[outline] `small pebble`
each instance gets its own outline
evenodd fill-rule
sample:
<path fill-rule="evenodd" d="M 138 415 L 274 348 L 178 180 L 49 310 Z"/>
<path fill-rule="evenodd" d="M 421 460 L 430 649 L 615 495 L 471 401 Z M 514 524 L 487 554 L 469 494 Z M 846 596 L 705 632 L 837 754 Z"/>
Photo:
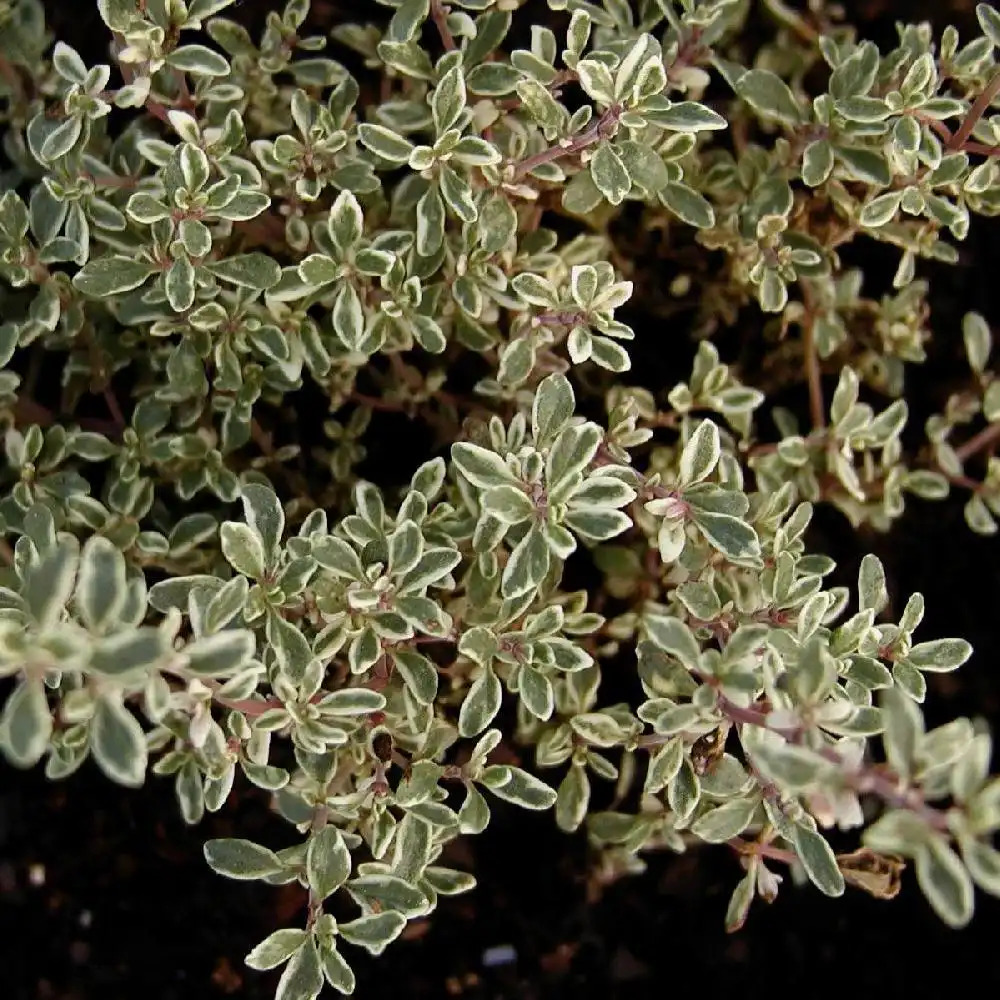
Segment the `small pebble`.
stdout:
<path fill-rule="evenodd" d="M 486 968 L 497 967 L 511 964 L 515 962 L 517 958 L 517 953 L 514 947 L 508 944 L 492 946 L 484 951 L 482 957 L 482 963 Z"/>

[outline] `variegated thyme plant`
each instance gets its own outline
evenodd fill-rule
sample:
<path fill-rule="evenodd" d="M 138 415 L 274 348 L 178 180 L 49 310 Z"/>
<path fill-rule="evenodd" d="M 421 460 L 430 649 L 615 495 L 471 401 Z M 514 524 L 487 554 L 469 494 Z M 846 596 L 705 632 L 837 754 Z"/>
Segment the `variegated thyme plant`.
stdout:
<path fill-rule="evenodd" d="M 983 318 L 964 320 L 970 379 L 927 424 L 925 447 L 904 450 L 906 368 L 922 362 L 930 332 L 919 260 L 954 261 L 972 214 L 1000 215 L 1000 13 L 982 3 L 977 38 L 905 25 L 887 52 L 823 16 L 760 0 L 774 30 L 749 53 L 743 32 L 752 0 L 449 0 L 384 0 L 326 35 L 307 34 L 308 0 L 291 0 L 254 39 L 226 0 L 97 0 L 108 33 L 107 61 L 94 65 L 47 33 L 38 0 L 0 0 L 0 363 L 5 455 L 0 506 L 0 676 L 7 677 L 0 743 L 9 762 L 64 779 L 89 759 L 125 787 L 169 775 L 186 822 L 223 808 L 236 780 L 267 789 L 290 832 L 275 850 L 240 838 L 208 842 L 207 863 L 228 877 L 304 886 L 308 911 L 252 948 L 249 966 L 280 967 L 281 1000 L 352 991 L 351 948 L 381 953 L 409 921 L 474 884 L 444 853 L 452 838 L 484 830 L 496 799 L 552 813 L 564 831 L 586 828 L 604 878 L 642 869 L 642 852 L 720 843 L 744 863 L 725 921 L 739 928 L 756 896 L 773 900 L 785 869 L 834 897 L 849 885 L 891 897 L 906 858 L 932 907 L 953 927 L 972 918 L 974 887 L 1000 895 L 1000 780 L 989 778 L 990 736 L 966 718 L 927 730 L 922 713 L 927 674 L 957 669 L 972 653 L 965 640 L 920 635 L 921 595 L 890 621 L 883 566 L 867 556 L 855 592 L 825 583 L 835 564 L 804 544 L 814 503 L 833 503 L 855 524 L 889 528 L 907 499 L 962 493 L 971 530 L 993 534 L 1000 511 L 1000 387 Z M 698 352 L 686 383 L 652 387 L 629 375 L 631 262 L 615 237 L 625 212 L 679 253 L 670 293 L 695 304 Z M 721 359 L 712 337 L 749 311 L 774 314 L 766 350 L 787 382 L 802 379 L 812 403 L 802 422 Z M 437 437 L 424 456 L 399 455 L 409 486 L 361 477 L 373 412 L 402 413 Z M 899 262 L 891 294 L 866 299 L 862 274 L 842 265 L 841 247 L 867 241 L 894 247 Z M 855 852 L 835 855 L 824 829 L 863 827 Z M 592 781 L 614 787 L 612 810 L 590 810 Z M 499 744 L 526 748 L 525 768 L 495 761 Z M 823 372 L 840 376 L 825 400 Z"/>

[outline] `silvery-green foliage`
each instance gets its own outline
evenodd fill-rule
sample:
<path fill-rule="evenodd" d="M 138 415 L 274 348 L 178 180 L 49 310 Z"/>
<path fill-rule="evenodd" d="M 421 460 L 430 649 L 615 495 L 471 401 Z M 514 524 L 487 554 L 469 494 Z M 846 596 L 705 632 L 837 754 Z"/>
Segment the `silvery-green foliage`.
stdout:
<path fill-rule="evenodd" d="M 0 404 L 5 459 L 0 514 L 0 676 L 6 679 L 0 745 L 8 762 L 65 778 L 91 757 L 110 779 L 128 787 L 169 776 L 186 823 L 223 808 L 237 780 L 268 790 L 290 833 L 272 848 L 240 838 L 209 841 L 204 856 L 222 876 L 307 888 L 307 918 L 255 944 L 246 964 L 281 971 L 280 1000 L 353 991 L 352 953 L 380 954 L 414 920 L 475 881 L 442 860 L 449 840 L 484 830 L 494 808 L 550 809 L 562 830 L 585 829 L 607 875 L 641 871 L 643 851 L 725 844 L 744 864 L 725 922 L 739 928 L 756 896 L 773 900 L 786 867 L 832 897 L 856 886 L 889 897 L 905 858 L 933 908 L 953 927 L 971 919 L 975 889 L 1000 894 L 1000 783 L 989 775 L 991 738 L 965 718 L 928 730 L 921 710 L 929 674 L 957 669 L 972 653 L 964 640 L 920 634 L 924 598 L 914 593 L 893 622 L 882 564 L 866 557 L 854 593 L 828 584 L 834 561 L 805 547 L 814 503 L 833 503 L 855 524 L 888 528 L 911 494 L 934 500 L 963 489 L 970 528 L 993 534 L 1000 516 L 1000 461 L 979 458 L 1000 436 L 1000 392 L 987 322 L 970 313 L 961 328 L 972 381 L 928 421 L 921 460 L 904 452 L 906 367 L 926 360 L 926 283 L 913 280 L 918 259 L 953 261 L 972 214 L 1000 214 L 1000 120 L 985 113 L 1000 84 L 1000 19 L 981 3 L 979 38 L 903 25 L 891 52 L 847 34 L 820 37 L 787 6 L 773 4 L 780 26 L 747 66 L 740 33 L 751 6 L 738 0 L 549 1 L 552 19 L 510 36 L 518 5 L 490 0 L 385 0 L 381 18 L 310 36 L 307 0 L 290 0 L 253 39 L 230 0 L 98 0 L 111 62 L 90 67 L 70 45 L 49 39 L 38 0 L 13 0 L 0 8 L 0 102 L 6 170 L 0 176 Z M 716 256 L 723 277 L 700 297 L 701 335 L 734 320 L 748 301 L 780 320 L 784 377 L 808 386 L 810 428 L 752 384 L 702 335 L 689 378 L 673 386 L 638 387 L 629 373 L 633 282 L 609 226 L 626 210 Z M 428 419 L 445 447 L 424 457 L 404 490 L 358 477 L 376 410 Z M 875 302 L 836 251 L 851 239 L 882 241 L 899 253 L 894 292 Z M 271 432 L 305 399 L 323 399 L 322 448 L 276 443 Z M 34 399 L 40 354 L 61 364 L 62 411 Z M 610 704 L 604 671 L 632 672 L 637 698 Z M 825 830 L 864 827 L 858 852 L 835 856 Z M 567 565 L 589 565 L 600 590 L 571 589 Z M 453 392 L 451 369 L 471 359 L 473 396 Z M 614 785 L 614 810 L 591 810 L 594 782 Z M 681 297 L 701 280 L 695 268 L 670 286 Z M 887 807 L 867 828 L 862 797 Z M 87 394 L 103 401 L 107 419 L 78 404 Z"/>

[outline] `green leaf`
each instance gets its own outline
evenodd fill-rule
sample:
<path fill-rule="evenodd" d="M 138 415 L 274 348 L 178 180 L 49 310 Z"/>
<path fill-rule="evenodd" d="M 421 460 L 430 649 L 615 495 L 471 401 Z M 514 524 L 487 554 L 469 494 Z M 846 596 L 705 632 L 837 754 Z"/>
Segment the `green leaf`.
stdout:
<path fill-rule="evenodd" d="M 53 730 L 53 723 L 45 692 L 45 686 L 41 680 L 27 679 L 16 686 L 6 701 L 0 723 L 0 745 L 9 761 L 17 767 L 26 768 L 34 766 L 45 753 Z"/>
<path fill-rule="evenodd" d="M 244 609 L 249 593 L 249 584 L 245 576 L 239 575 L 230 580 L 212 597 L 206 610 L 203 622 L 203 629 L 206 634 L 214 633 L 230 624 Z"/>
<path fill-rule="evenodd" d="M 435 89 L 431 98 L 431 109 L 436 133 L 439 137 L 454 125 L 466 106 L 466 87 L 460 62 L 446 72 Z"/>
<path fill-rule="evenodd" d="M 285 866 L 274 852 L 249 840 L 234 838 L 208 840 L 204 845 L 203 852 L 207 862 L 214 871 L 229 878 L 240 880 L 254 880 L 277 874 L 283 871 Z"/>
<path fill-rule="evenodd" d="M 566 119 L 566 111 L 545 86 L 535 79 L 522 79 L 515 84 L 515 90 L 523 105 L 530 115 L 547 134 L 552 135 L 557 133 Z"/>
<path fill-rule="evenodd" d="M 73 284 L 83 294 L 97 298 L 106 298 L 130 291 L 142 285 L 155 270 L 154 266 L 143 261 L 123 256 L 109 256 L 91 260 L 73 277 Z"/>
<path fill-rule="evenodd" d="M 836 109 L 842 116 L 851 121 L 863 123 L 875 123 L 883 121 L 890 116 L 891 110 L 887 103 L 881 99 L 868 96 L 854 96 L 845 98 L 836 102 Z"/>
<path fill-rule="evenodd" d="M 725 919 L 725 928 L 728 933 L 733 933 L 741 929 L 745 924 L 750 907 L 755 897 L 756 876 L 754 871 L 750 870 L 739 882 L 733 892 L 728 904 Z"/>
<path fill-rule="evenodd" d="M 962 857 L 970 875 L 977 886 L 992 895 L 1000 897 L 1000 852 L 988 844 L 980 841 L 966 840 L 962 844 Z"/>
<path fill-rule="evenodd" d="M 499 62 L 485 62 L 472 68 L 466 78 L 467 89 L 474 94 L 495 97 L 501 97 L 510 94 L 523 78 L 523 74 L 513 66 Z"/>
<path fill-rule="evenodd" d="M 917 644 L 912 647 L 904 660 L 912 666 L 924 672 L 948 672 L 956 669 L 966 662 L 972 654 L 972 647 L 967 641 L 960 639 L 940 639 Z"/>
<path fill-rule="evenodd" d="M 256 483 L 248 483 L 243 486 L 242 493 L 244 516 L 247 524 L 262 542 L 269 560 L 277 552 L 282 540 L 285 524 L 285 516 L 281 503 L 273 490 L 266 486 Z"/>
<path fill-rule="evenodd" d="M 801 112 L 797 101 L 788 84 L 773 72 L 763 69 L 751 69 L 741 76 L 736 87 L 737 94 L 759 114 L 764 117 L 773 118 L 789 125 L 797 125 L 801 119 Z"/>
<path fill-rule="evenodd" d="M 699 643 L 687 625 L 678 618 L 649 614 L 642 619 L 648 636 L 657 647 L 677 659 L 689 670 L 696 670 L 700 665 L 701 651 Z"/>
<path fill-rule="evenodd" d="M 870 609 L 877 615 L 888 605 L 888 597 L 884 569 L 879 559 L 874 554 L 866 554 L 862 560 L 859 571 L 858 589 L 859 593 L 859 609 L 863 611 Z"/>
<path fill-rule="evenodd" d="M 88 666 L 91 671 L 107 676 L 121 676 L 133 672 L 150 670 L 169 650 L 166 632 L 150 626 L 113 634 L 105 637 L 95 644 Z"/>
<path fill-rule="evenodd" d="M 462 222 L 475 222 L 477 216 L 475 199 L 473 196 L 472 187 L 464 177 L 443 162 L 439 167 L 438 178 L 441 194 L 448 206 Z"/>
<path fill-rule="evenodd" d="M 554 440 L 573 417 L 575 406 L 575 399 L 572 387 L 566 376 L 560 373 L 554 373 L 543 379 L 538 385 L 532 404 L 532 435 L 536 445 L 543 446 Z"/>
<path fill-rule="evenodd" d="M 578 507 L 574 506 L 569 509 L 564 518 L 564 526 L 586 541 L 596 543 L 607 541 L 621 534 L 632 527 L 632 522 L 628 515 L 621 511 L 600 507 Z"/>
<path fill-rule="evenodd" d="M 83 128 L 83 119 L 81 115 L 74 114 L 49 131 L 42 144 L 39 153 L 40 159 L 46 162 L 50 162 L 59 158 L 70 152 L 80 138 Z"/>
<path fill-rule="evenodd" d="M 313 554 L 319 565 L 339 577 L 350 580 L 362 581 L 366 579 L 364 568 L 359 557 L 354 549 L 344 540 L 332 535 L 328 535 L 315 540 L 313 547 Z"/>
<path fill-rule="evenodd" d="M 980 25 L 984 33 L 996 47 L 1000 47 L 1000 14 L 991 3 L 979 3 L 976 7 L 976 14 Z"/>
<path fill-rule="evenodd" d="M 281 277 L 281 268 L 272 258 L 262 253 L 252 252 L 201 265 L 221 281 L 259 291 L 269 289 L 278 283 Z"/>
<path fill-rule="evenodd" d="M 266 571 L 267 559 L 261 538 L 251 527 L 240 522 L 232 522 L 226 521 L 220 526 L 220 542 L 223 555 L 229 564 L 241 574 L 255 580 L 261 579 Z"/>
<path fill-rule="evenodd" d="M 366 327 L 364 312 L 360 298 L 353 285 L 345 282 L 341 286 L 335 300 L 331 318 L 334 329 L 342 343 L 353 352 L 359 350 L 365 338 Z"/>
<path fill-rule="evenodd" d="M 446 222 L 444 204 L 437 186 L 430 186 L 418 202 L 416 209 L 416 249 L 420 256 L 429 257 L 437 253 L 443 242 Z"/>
<path fill-rule="evenodd" d="M 491 488 L 482 496 L 483 510 L 505 524 L 512 525 L 525 521 L 532 517 L 535 509 L 533 504 L 523 489 L 509 485 L 504 485 Z"/>
<path fill-rule="evenodd" d="M 256 650 L 256 638 L 252 631 L 245 629 L 225 631 L 203 637 L 189 644 L 183 650 L 188 659 L 187 668 L 194 675 L 217 678 L 231 676 L 244 668 L 252 658 Z"/>
<path fill-rule="evenodd" d="M 396 42 L 407 42 L 412 40 L 418 32 L 421 25 L 427 17 L 429 6 L 428 0 L 404 0 L 393 16 L 385 37 Z"/>
<path fill-rule="evenodd" d="M 760 559 L 761 552 L 759 540 L 754 528 L 739 518 L 692 507 L 692 519 L 711 545 L 732 561 L 750 560 L 755 561 Z"/>
<path fill-rule="evenodd" d="M 876 197 L 864 205 L 859 215 L 859 220 L 862 225 L 871 228 L 878 228 L 887 224 L 894 218 L 899 208 L 904 192 L 890 192 Z"/>
<path fill-rule="evenodd" d="M 176 312 L 185 312 L 192 306 L 195 296 L 194 268 L 187 256 L 180 256 L 171 266 L 167 272 L 164 281 L 164 289 L 171 308 Z"/>
<path fill-rule="evenodd" d="M 855 179 L 868 183 L 885 187 L 889 185 L 892 179 L 890 169 L 885 155 L 872 149 L 855 147 L 837 146 L 836 152 L 842 162 L 848 169 Z"/>
<path fill-rule="evenodd" d="M 792 790 L 813 786 L 831 770 L 832 764 L 808 748 L 786 743 L 778 739 L 773 742 L 763 743 L 754 748 L 754 756 L 758 767 L 764 775 Z"/>
<path fill-rule="evenodd" d="M 923 736 L 923 721 L 919 710 L 912 700 L 894 687 L 883 692 L 881 701 L 885 726 L 883 737 L 884 747 L 890 766 L 904 777 L 909 776 Z M 894 678 L 899 681 L 894 672 Z"/>
<path fill-rule="evenodd" d="M 839 868 L 834 853 L 826 839 L 815 831 L 806 826 L 796 824 L 794 831 L 794 844 L 795 850 L 804 867 L 809 878 L 817 888 L 827 896 L 838 897 L 843 894 L 845 887 L 844 877 Z"/>
<path fill-rule="evenodd" d="M 959 858 L 942 837 L 936 836 L 930 838 L 916 850 L 915 865 L 918 884 L 938 916 L 950 927 L 958 929 L 966 926 L 972 918 L 974 906 L 974 890 L 971 877 Z"/>
<path fill-rule="evenodd" d="M 693 813 L 701 797 L 701 783 L 689 758 L 685 757 L 680 768 L 668 785 L 668 804 L 676 815 L 678 821 L 683 822 Z"/>
<path fill-rule="evenodd" d="M 728 127 L 726 120 L 716 112 L 702 104 L 691 101 L 675 102 L 665 109 L 656 111 L 654 120 L 656 125 L 675 131 L 694 133 L 704 131 L 721 130 Z"/>
<path fill-rule="evenodd" d="M 488 199 L 479 210 L 478 225 L 481 246 L 485 253 L 492 255 L 500 252 L 516 234 L 517 224 L 517 216 L 509 201 L 500 194 Z"/>
<path fill-rule="evenodd" d="M 346 716 L 367 715 L 385 708 L 386 702 L 385 696 L 380 692 L 362 687 L 355 688 L 342 688 L 325 695 L 322 700 L 322 707 L 326 713 Z"/>
<path fill-rule="evenodd" d="M 491 668 L 486 668 L 472 684 L 461 706 L 459 717 L 459 731 L 462 736 L 468 738 L 484 731 L 499 711 L 502 699 L 502 685 Z"/>
<path fill-rule="evenodd" d="M 704 813 L 690 827 L 691 833 L 708 843 L 723 843 L 743 832 L 749 824 L 757 805 L 755 799 L 734 799 Z"/>
<path fill-rule="evenodd" d="M 340 993 L 349 995 L 354 992 L 356 981 L 355 976 L 350 967 L 340 954 L 332 942 L 321 945 L 320 952 L 323 974 L 330 985 Z"/>
<path fill-rule="evenodd" d="M 521 699 L 529 712 L 537 718 L 545 720 L 550 718 L 554 709 L 554 694 L 551 682 L 542 672 L 526 665 L 519 673 L 519 691 Z"/>
<path fill-rule="evenodd" d="M 501 799 L 531 810 L 546 810 L 556 803 L 557 793 L 538 778 L 519 768 L 507 765 L 494 765 L 483 770 L 482 783 Z"/>
<path fill-rule="evenodd" d="M 315 941 L 310 936 L 293 955 L 283 971 L 278 983 L 274 1000 L 316 1000 L 323 986 L 323 970 Z"/>
<path fill-rule="evenodd" d="M 147 766 L 147 752 L 145 738 L 142 728 L 134 716 L 114 694 L 98 698 L 90 730 L 90 745 L 96 763 L 111 780 L 128 787 L 139 787 L 144 783 Z"/>
<path fill-rule="evenodd" d="M 471 875 L 464 872 L 432 865 L 424 870 L 423 877 L 439 895 L 445 895 L 449 896 L 461 894 L 473 890 L 476 885 L 476 879 Z"/>
<path fill-rule="evenodd" d="M 590 174 L 596 186 L 612 205 L 620 205 L 631 189 L 631 179 L 625 165 L 610 144 L 605 142 L 600 144 L 590 162 Z"/>
<path fill-rule="evenodd" d="M 677 182 L 665 184 L 658 192 L 658 197 L 666 208 L 687 224 L 697 228 L 710 228 L 715 225 L 715 213 L 711 205 L 701 194 L 684 184 Z"/>
<path fill-rule="evenodd" d="M 340 832 L 336 827 L 329 825 L 312 834 L 309 841 L 306 859 L 306 872 L 309 885 L 315 897 L 322 900 L 327 898 L 349 878 L 351 870 L 351 855 Z"/>
<path fill-rule="evenodd" d="M 557 826 L 565 832 L 573 832 L 579 828 L 585 820 L 590 800 L 590 783 L 584 764 L 573 764 L 560 784 L 557 793 L 555 812 Z"/>
<path fill-rule="evenodd" d="M 103 536 L 95 535 L 88 540 L 82 549 L 75 596 L 75 604 L 83 621 L 90 630 L 100 632 L 115 620 L 125 605 L 128 595 L 125 560 L 119 548 Z"/>
<path fill-rule="evenodd" d="M 230 74 L 230 66 L 225 57 L 203 45 L 193 44 L 178 47 L 168 54 L 166 61 L 172 68 L 191 73 L 195 75 L 213 77 L 222 77 Z"/>
<path fill-rule="evenodd" d="M 810 187 L 816 187 L 825 183 L 831 175 L 834 165 L 834 157 L 832 144 L 826 138 L 810 142 L 803 151 L 802 177 L 803 183 Z"/>
<path fill-rule="evenodd" d="M 364 948 L 371 954 L 377 956 L 382 954 L 388 944 L 398 937 L 406 925 L 406 917 L 393 911 L 362 917 L 350 922 L 338 924 L 338 935 L 350 943 Z"/>
<path fill-rule="evenodd" d="M 507 484 L 517 485 L 518 481 L 501 457 L 494 452 L 468 442 L 458 442 L 452 446 L 452 460 L 465 478 L 475 486 L 485 490 L 493 487 Z"/>
<path fill-rule="evenodd" d="M 396 876 L 385 874 L 367 874 L 354 879 L 347 883 L 347 887 L 351 893 L 368 902 L 375 901 L 385 908 L 397 911 L 407 915 L 419 915 L 427 908 L 427 899 L 419 888 Z"/>
<path fill-rule="evenodd" d="M 70 82 L 84 86 L 87 74 L 87 67 L 75 49 L 60 40 L 55 46 L 52 55 L 53 66 L 62 77 Z"/>
<path fill-rule="evenodd" d="M 275 968 L 288 960 L 301 946 L 306 941 L 307 931 L 295 928 L 285 928 L 275 931 L 253 948 L 244 960 L 248 967 L 261 971 Z"/>
<path fill-rule="evenodd" d="M 406 163 L 415 146 L 397 133 L 383 126 L 369 123 L 362 123 L 358 128 L 358 138 L 363 145 L 381 158 L 394 163 Z"/>
<path fill-rule="evenodd" d="M 422 705 L 432 705 L 437 692 L 438 686 L 437 672 L 433 663 L 425 656 L 410 650 L 393 650 L 391 654 L 396 669 L 414 698 Z"/>
<path fill-rule="evenodd" d="M 598 747 L 609 748 L 621 743 L 626 739 L 627 733 L 615 719 L 603 712 L 590 712 L 574 715 L 570 721 L 570 725 L 573 731 L 586 742 Z"/>
<path fill-rule="evenodd" d="M 974 312 L 967 312 L 963 318 L 963 338 L 970 366 L 977 374 L 984 372 L 992 347 L 992 337 L 989 325 L 981 314 Z"/>
<path fill-rule="evenodd" d="M 721 446 L 718 428 L 711 420 L 704 420 L 698 426 L 684 447 L 681 455 L 679 473 L 680 482 L 686 487 L 702 481 L 710 475 L 718 463 L 721 455 Z"/>
<path fill-rule="evenodd" d="M 530 529 L 517 544 L 511 553 L 501 579 L 501 590 L 504 597 L 511 599 L 519 597 L 533 590 L 545 577 L 550 565 L 550 552 L 543 533 L 535 524 Z"/>

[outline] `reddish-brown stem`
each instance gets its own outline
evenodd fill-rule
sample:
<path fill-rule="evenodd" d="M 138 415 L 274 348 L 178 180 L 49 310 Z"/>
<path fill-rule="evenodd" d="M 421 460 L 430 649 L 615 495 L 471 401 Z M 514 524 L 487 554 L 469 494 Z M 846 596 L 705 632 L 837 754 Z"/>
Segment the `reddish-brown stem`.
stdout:
<path fill-rule="evenodd" d="M 456 49 L 456 42 L 447 23 L 448 9 L 440 0 L 430 0 L 430 15 L 437 29 L 444 47 L 448 52 Z"/>
<path fill-rule="evenodd" d="M 781 849 L 769 844 L 746 840 L 738 836 L 727 841 L 728 845 L 741 855 L 763 857 L 769 858 L 790 865 L 798 861 L 798 857 L 793 851 Z"/>
<path fill-rule="evenodd" d="M 169 123 L 169 120 L 166 107 L 150 96 L 145 100 L 145 107 L 148 112 L 158 119 L 165 123 Z M 132 83 L 136 75 L 135 69 L 129 63 L 119 62 L 119 67 L 126 84 Z M 115 34 L 116 39 L 122 40 L 122 35 Z M 109 100 L 113 100 L 113 95 L 107 95 Z"/>
<path fill-rule="evenodd" d="M 621 105 L 612 105 L 591 125 L 571 140 L 563 140 L 514 164 L 513 176 L 515 180 L 525 176 L 540 166 L 577 153 L 603 139 L 613 135 L 624 109 Z"/>
<path fill-rule="evenodd" d="M 945 123 L 928 115 L 916 113 L 911 116 L 921 123 L 926 125 L 948 144 L 952 141 L 953 137 L 952 133 Z"/>
<path fill-rule="evenodd" d="M 955 450 L 956 457 L 963 462 L 979 452 L 997 443 L 1000 438 L 1000 422 L 991 424 L 979 432 Z"/>
<path fill-rule="evenodd" d="M 1000 91 L 1000 71 L 997 71 L 972 105 L 969 111 L 948 144 L 949 150 L 959 150 L 964 148 L 966 142 L 971 136 L 976 126 Z"/>
<path fill-rule="evenodd" d="M 13 64 L 4 57 L 0 55 L 0 77 L 6 80 L 12 91 L 17 96 L 22 96 L 22 87 L 21 78 L 18 73 Z"/>
<path fill-rule="evenodd" d="M 1000 145 L 988 145 L 973 141 L 967 141 L 962 148 L 963 151 L 989 157 L 1000 157 Z"/>
<path fill-rule="evenodd" d="M 276 697 L 262 701 L 251 699 L 231 700 L 214 694 L 214 700 L 219 704 L 225 707 L 239 712 L 248 717 L 257 717 L 274 708 L 284 708 L 283 704 Z"/>
<path fill-rule="evenodd" d="M 944 832 L 949 831 L 948 814 L 925 803 L 918 789 L 904 787 L 898 777 L 878 766 L 862 768 L 854 772 L 840 754 L 830 746 L 818 751 L 822 756 L 840 769 L 842 779 L 847 786 L 860 794 L 872 793 L 890 806 L 908 810 L 921 818 L 934 829 Z M 717 707 L 726 718 L 738 725 L 750 725 L 768 729 L 790 742 L 797 742 L 805 731 L 802 726 L 776 727 L 768 724 L 768 712 L 759 707 L 738 705 L 720 692 L 717 697 Z M 638 746 L 649 749 L 662 744 L 673 737 L 654 734 L 639 739 Z"/>
<path fill-rule="evenodd" d="M 125 428 L 127 424 L 119 404 L 110 386 L 105 385 L 102 390 L 102 394 L 109 411 L 118 429 L 121 430 Z"/>
<path fill-rule="evenodd" d="M 251 437 L 265 455 L 271 456 L 274 451 L 273 440 L 272 435 L 264 429 L 256 419 L 251 419 Z"/>
<path fill-rule="evenodd" d="M 810 412 L 814 432 L 824 431 L 826 424 L 819 358 L 814 339 L 815 312 L 811 293 L 804 287 L 804 296 L 807 313 L 802 324 L 803 338 L 803 347 L 809 392 Z"/>

